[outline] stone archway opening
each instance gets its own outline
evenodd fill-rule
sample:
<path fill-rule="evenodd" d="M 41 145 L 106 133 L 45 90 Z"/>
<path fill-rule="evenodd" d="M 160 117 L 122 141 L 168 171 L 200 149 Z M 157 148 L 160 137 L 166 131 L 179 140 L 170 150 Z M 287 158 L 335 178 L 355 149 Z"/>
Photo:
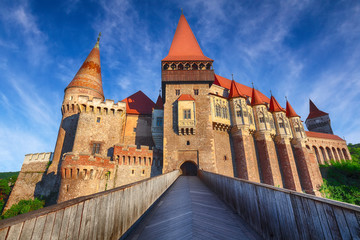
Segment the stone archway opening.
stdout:
<path fill-rule="evenodd" d="M 187 161 L 183 163 L 180 167 L 181 172 L 183 176 L 197 176 L 197 169 L 198 169 L 196 164 L 191 161 Z"/>

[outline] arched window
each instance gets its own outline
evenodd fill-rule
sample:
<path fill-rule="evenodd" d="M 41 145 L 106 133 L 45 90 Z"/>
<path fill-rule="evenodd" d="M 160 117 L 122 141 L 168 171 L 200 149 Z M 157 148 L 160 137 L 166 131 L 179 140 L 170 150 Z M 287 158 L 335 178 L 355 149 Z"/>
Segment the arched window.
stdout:
<path fill-rule="evenodd" d="M 334 159 L 330 149 L 329 147 L 326 147 L 327 155 L 328 153 L 329 160 Z"/>
<path fill-rule="evenodd" d="M 202 70 L 205 66 L 202 62 L 199 66 L 199 69 Z"/>
<path fill-rule="evenodd" d="M 183 70 L 184 68 L 183 64 L 180 63 L 178 66 L 178 70 Z"/>
<path fill-rule="evenodd" d="M 341 150 L 338 148 L 337 147 L 337 151 L 339 158 L 339 160 L 345 160 L 344 156 L 342 154 Z"/>
<path fill-rule="evenodd" d="M 325 151 L 323 147 L 320 147 L 321 154 L 322 154 L 324 164 L 326 162 L 328 162 L 328 160 L 326 156 Z"/>
<path fill-rule="evenodd" d="M 313 145 L 313 149 L 317 160 L 319 164 L 323 164 L 323 163 L 320 158 L 319 153 L 316 147 L 314 146 Z"/>
<path fill-rule="evenodd" d="M 198 65 L 194 63 L 192 66 L 192 70 L 198 70 Z"/>
<path fill-rule="evenodd" d="M 133 164 L 136 165 L 136 157 L 134 155 L 133 160 Z"/>
<path fill-rule="evenodd" d="M 132 157 L 128 156 L 128 165 L 132 164 L 131 163 L 131 158 Z"/>
<path fill-rule="evenodd" d="M 123 156 L 122 159 L 123 165 L 127 164 L 126 163 L 125 156 Z"/>
<path fill-rule="evenodd" d="M 220 105 L 217 104 L 216 107 L 216 117 L 221 117 L 221 109 Z"/>
<path fill-rule="evenodd" d="M 345 160 L 349 160 L 349 158 L 347 152 L 345 148 L 342 149 L 342 150 Z"/>
<path fill-rule="evenodd" d="M 169 66 L 167 63 L 166 63 L 163 68 L 165 69 L 163 70 L 168 70 Z"/>
<path fill-rule="evenodd" d="M 139 165 L 141 165 L 141 157 L 138 157 Z"/>
<path fill-rule="evenodd" d="M 332 150 L 335 160 L 339 161 L 339 159 L 336 151 L 334 147 L 332 147 Z"/>
<path fill-rule="evenodd" d="M 171 65 L 171 69 L 174 70 L 175 70 L 176 66 L 174 63 Z"/>
<path fill-rule="evenodd" d="M 144 159 L 144 165 L 147 165 L 146 161 L 146 157 L 144 157 L 143 161 Z"/>
<path fill-rule="evenodd" d="M 185 69 L 188 70 L 190 69 L 190 64 L 188 63 L 185 65 Z"/>

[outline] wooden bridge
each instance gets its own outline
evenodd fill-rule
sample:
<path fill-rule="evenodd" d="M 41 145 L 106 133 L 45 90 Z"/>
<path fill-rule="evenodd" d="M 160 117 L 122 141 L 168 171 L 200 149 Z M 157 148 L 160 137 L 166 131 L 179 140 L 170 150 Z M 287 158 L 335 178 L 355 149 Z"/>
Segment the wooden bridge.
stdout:
<path fill-rule="evenodd" d="M 92 195 L 75 199 L 8 219 L 0 221 L 0 240 L 11 239 L 141 239 L 360 239 L 360 207 L 279 188 L 206 172 L 200 170 L 197 177 L 191 177 L 179 176 L 179 170 L 153 178 Z"/>

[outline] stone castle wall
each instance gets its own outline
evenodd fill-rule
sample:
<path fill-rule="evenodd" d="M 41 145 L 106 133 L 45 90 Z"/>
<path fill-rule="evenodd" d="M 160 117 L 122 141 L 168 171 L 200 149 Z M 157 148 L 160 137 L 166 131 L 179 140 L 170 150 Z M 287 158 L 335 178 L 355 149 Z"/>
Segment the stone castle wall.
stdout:
<path fill-rule="evenodd" d="M 114 152 L 112 158 L 99 155 L 92 155 L 68 153 L 64 157 L 61 167 L 61 181 L 58 202 L 62 202 L 70 199 L 95 193 L 131 183 L 158 175 L 162 172 L 160 158 L 163 152 L 150 150 L 148 146 L 143 146 L 139 149 L 132 145 L 128 146 L 124 145 L 114 145 Z"/>
<path fill-rule="evenodd" d="M 33 199 L 36 197 L 41 197 L 42 195 L 46 195 L 48 190 L 40 187 L 39 184 L 43 179 L 47 171 L 49 164 L 52 160 L 53 156 L 53 152 L 49 152 L 45 153 L 41 153 L 29 154 L 25 155 L 24 161 L 20 172 L 14 187 L 8 200 L 5 207 L 5 210 L 9 209 L 12 205 L 18 202 L 23 199 Z"/>

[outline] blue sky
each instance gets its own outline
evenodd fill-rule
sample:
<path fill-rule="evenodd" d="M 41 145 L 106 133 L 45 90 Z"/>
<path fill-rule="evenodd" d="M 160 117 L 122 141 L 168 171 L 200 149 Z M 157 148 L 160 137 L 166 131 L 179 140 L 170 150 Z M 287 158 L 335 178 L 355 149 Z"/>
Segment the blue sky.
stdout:
<path fill-rule="evenodd" d="M 1 0 L 0 9 L 0 171 L 20 170 L 25 154 L 30 153 L 53 151 L 61 117 L 60 110 L 64 89 L 72 79 L 94 45 L 98 34 L 102 32 L 100 45 L 103 85 L 106 98 L 119 101 L 140 89 L 155 101 L 160 87 L 161 76 L 160 61 L 167 55 L 182 9 L 200 44 L 205 55 L 215 60 L 214 69 L 217 74 L 230 78 L 233 72 L 236 81 L 250 86 L 253 81 L 256 88 L 269 96 L 271 91 L 284 108 L 286 95 L 295 110 L 305 120 L 308 114 L 308 99 L 312 99 L 321 110 L 330 113 L 334 133 L 352 143 L 360 143 L 360 67 L 360 1 L 254 1 L 210 0 L 173 1 L 89 1 L 73 0 L 53 1 Z"/>

